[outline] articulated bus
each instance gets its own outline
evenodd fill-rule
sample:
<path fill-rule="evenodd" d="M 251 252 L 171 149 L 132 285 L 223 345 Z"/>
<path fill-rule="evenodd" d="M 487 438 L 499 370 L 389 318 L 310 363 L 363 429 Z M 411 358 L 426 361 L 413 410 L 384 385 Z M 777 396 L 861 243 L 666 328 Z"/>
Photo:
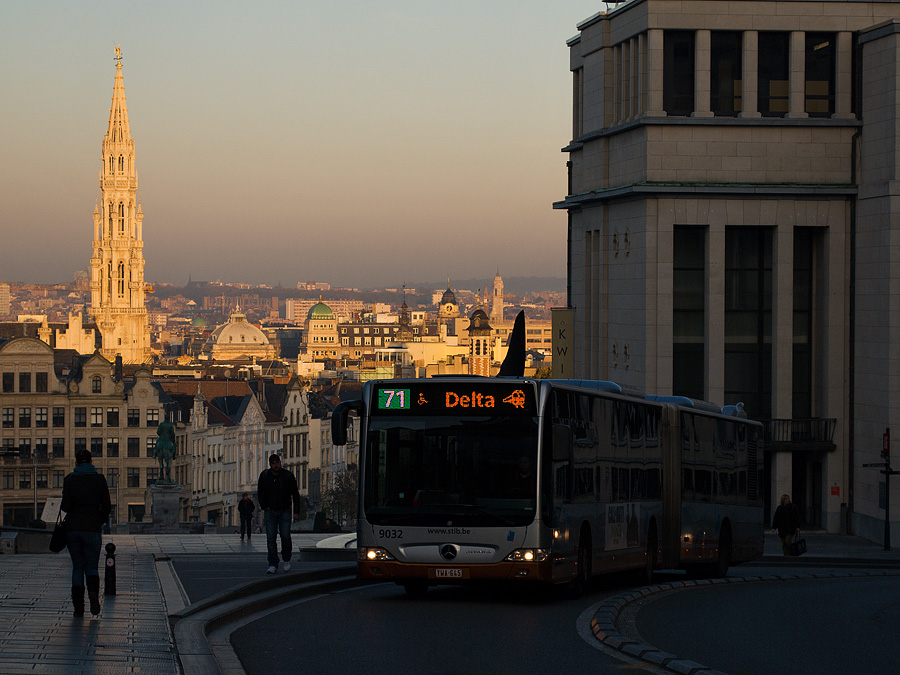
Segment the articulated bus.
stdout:
<path fill-rule="evenodd" d="M 332 416 L 333 443 L 343 444 L 350 410 L 360 415 L 360 498 L 358 518 L 358 577 L 399 583 L 410 593 L 420 593 L 432 584 L 485 580 L 535 581 L 553 584 L 570 582 L 577 590 L 594 574 L 635 569 L 647 584 L 656 569 L 683 568 L 698 576 L 725 576 L 730 565 L 758 558 L 762 554 L 764 535 L 758 445 L 762 425 L 746 418 L 739 406 L 720 410 L 711 404 L 685 398 L 629 395 L 612 382 L 512 378 L 442 377 L 430 379 L 376 380 L 364 384 L 361 400 L 340 403 Z"/>

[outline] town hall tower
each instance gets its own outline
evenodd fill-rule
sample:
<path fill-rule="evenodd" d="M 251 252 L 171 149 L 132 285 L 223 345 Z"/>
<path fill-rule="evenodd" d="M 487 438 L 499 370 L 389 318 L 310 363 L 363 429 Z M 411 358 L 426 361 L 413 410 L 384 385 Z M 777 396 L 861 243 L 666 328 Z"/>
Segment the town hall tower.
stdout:
<path fill-rule="evenodd" d="M 112 361 L 119 354 L 125 363 L 142 363 L 150 360 L 150 333 L 145 301 L 144 262 L 142 250 L 142 211 L 137 199 L 137 173 L 135 167 L 134 142 L 131 138 L 122 73 L 121 49 L 116 46 L 116 73 L 107 133 L 102 142 L 101 166 L 99 175 L 100 201 L 93 214 L 93 255 L 91 259 L 91 314 L 102 335 L 101 355 Z"/>

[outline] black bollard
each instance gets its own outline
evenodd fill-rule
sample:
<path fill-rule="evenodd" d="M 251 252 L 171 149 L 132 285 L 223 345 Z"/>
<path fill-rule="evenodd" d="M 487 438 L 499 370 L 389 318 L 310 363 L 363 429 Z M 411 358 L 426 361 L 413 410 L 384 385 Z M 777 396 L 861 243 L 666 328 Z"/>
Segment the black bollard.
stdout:
<path fill-rule="evenodd" d="M 116 595 L 116 571 L 115 552 L 116 546 L 112 543 L 108 543 L 105 547 L 106 552 L 105 573 L 105 582 L 104 595 Z"/>

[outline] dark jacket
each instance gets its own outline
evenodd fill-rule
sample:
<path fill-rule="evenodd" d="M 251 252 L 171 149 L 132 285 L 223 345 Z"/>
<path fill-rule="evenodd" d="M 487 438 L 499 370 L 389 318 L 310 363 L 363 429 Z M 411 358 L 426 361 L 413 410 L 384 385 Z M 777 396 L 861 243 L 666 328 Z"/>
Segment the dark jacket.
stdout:
<path fill-rule="evenodd" d="M 789 504 L 782 504 L 778 506 L 773 517 L 772 529 L 777 529 L 780 536 L 794 535 L 799 527 L 800 518 L 798 508 L 792 503 Z"/>
<path fill-rule="evenodd" d="M 301 511 L 300 495 L 296 480 L 292 473 L 283 467 L 277 474 L 270 469 L 264 470 L 260 475 L 258 485 L 258 498 L 261 510 L 271 509 L 277 511 L 290 510 L 293 501 L 293 512 L 299 515 Z"/>
<path fill-rule="evenodd" d="M 61 510 L 66 513 L 65 526 L 67 530 L 76 531 L 99 532 L 111 513 L 111 503 L 108 486 L 105 477 L 94 469 L 93 465 L 82 464 L 64 478 Z"/>
<path fill-rule="evenodd" d="M 255 504 L 249 499 L 245 500 L 241 499 L 238 503 L 237 509 L 240 515 L 240 517 L 250 519 L 254 512 L 255 508 Z"/>

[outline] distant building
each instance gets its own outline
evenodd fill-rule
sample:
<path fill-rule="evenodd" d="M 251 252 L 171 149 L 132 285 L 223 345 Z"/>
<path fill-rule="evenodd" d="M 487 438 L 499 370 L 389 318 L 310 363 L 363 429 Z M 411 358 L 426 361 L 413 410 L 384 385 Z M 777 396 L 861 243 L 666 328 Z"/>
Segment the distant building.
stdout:
<path fill-rule="evenodd" d="M 100 202 L 94 211 L 93 255 L 91 259 L 91 303 L 90 312 L 102 335 L 101 355 L 110 360 L 121 354 L 124 363 L 143 363 L 150 360 L 150 334 L 145 299 L 144 266 L 142 234 L 143 213 L 137 197 L 137 177 L 134 142 L 131 137 L 122 73 L 121 50 L 116 46 L 116 73 L 107 132 L 102 142 L 100 177 Z"/>
<path fill-rule="evenodd" d="M 215 329 L 210 335 L 203 348 L 203 352 L 215 360 L 223 362 L 248 361 L 262 359 L 268 360 L 275 357 L 275 349 L 261 329 L 248 322 L 245 315 L 238 310 L 231 314 L 228 322 Z"/>

